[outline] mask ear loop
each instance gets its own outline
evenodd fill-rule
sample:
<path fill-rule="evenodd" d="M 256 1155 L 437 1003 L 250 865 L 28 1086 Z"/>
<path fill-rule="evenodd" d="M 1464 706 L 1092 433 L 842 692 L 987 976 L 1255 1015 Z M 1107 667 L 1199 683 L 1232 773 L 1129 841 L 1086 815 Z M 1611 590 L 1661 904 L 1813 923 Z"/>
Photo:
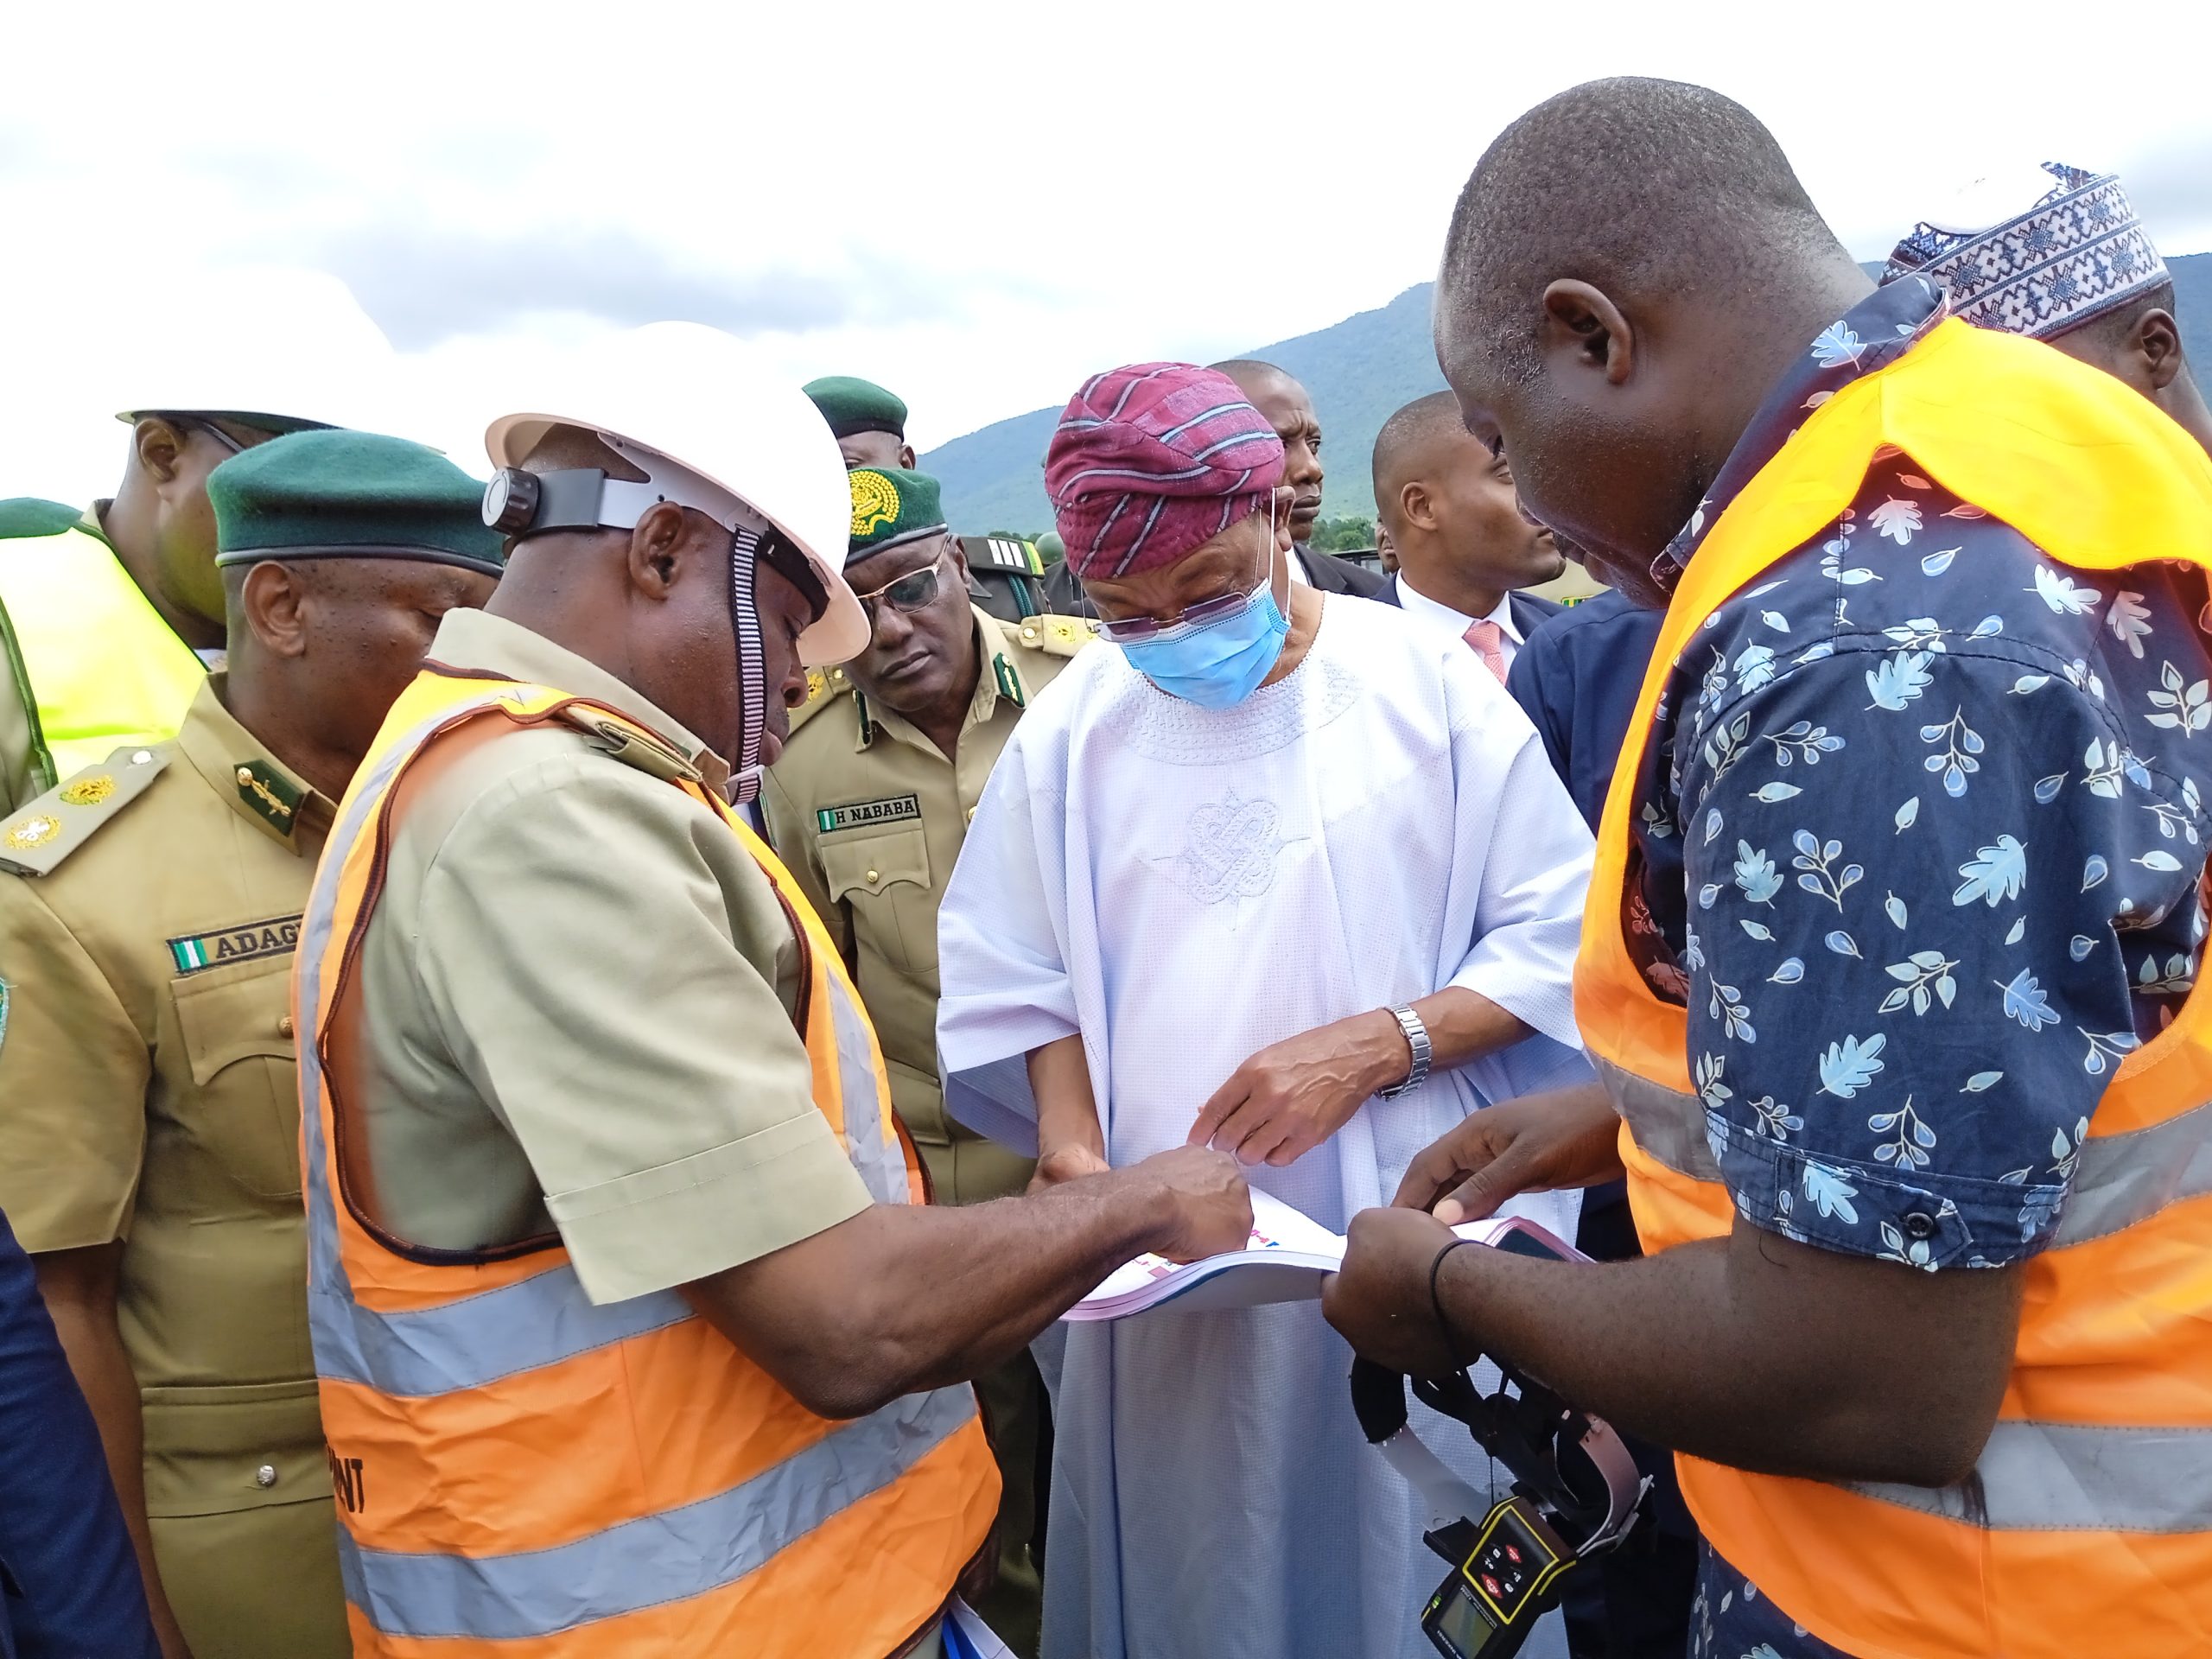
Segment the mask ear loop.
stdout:
<path fill-rule="evenodd" d="M 1266 557 L 1260 588 L 1272 597 L 1277 562 L 1282 555 L 1276 538 L 1277 491 L 1272 488 L 1267 492 L 1268 527 L 1265 545 Z M 1255 603 L 1257 595 L 1253 596 Z"/>
<path fill-rule="evenodd" d="M 733 531 L 730 607 L 735 643 L 741 708 L 741 735 L 732 777 L 732 800 L 741 805 L 756 799 L 763 783 L 760 754 L 764 734 L 767 690 L 764 648 L 757 606 L 757 555 L 761 537 L 756 531 L 740 527 Z"/>

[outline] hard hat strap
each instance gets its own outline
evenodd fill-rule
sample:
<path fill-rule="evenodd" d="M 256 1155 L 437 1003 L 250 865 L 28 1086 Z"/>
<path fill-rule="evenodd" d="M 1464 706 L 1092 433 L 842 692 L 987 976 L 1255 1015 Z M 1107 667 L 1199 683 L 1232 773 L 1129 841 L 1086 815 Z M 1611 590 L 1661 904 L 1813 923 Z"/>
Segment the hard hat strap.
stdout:
<path fill-rule="evenodd" d="M 763 782 L 760 759 L 768 692 L 764 649 L 757 601 L 758 555 L 762 539 L 758 532 L 741 527 L 732 532 L 730 613 L 735 640 L 741 699 L 741 738 L 733 772 L 732 800 L 741 805 L 757 798 Z"/>
<path fill-rule="evenodd" d="M 757 562 L 784 576 L 798 592 L 809 607 L 810 621 L 819 620 L 830 605 L 827 588 L 806 556 L 772 529 L 765 535 L 756 555 Z"/>

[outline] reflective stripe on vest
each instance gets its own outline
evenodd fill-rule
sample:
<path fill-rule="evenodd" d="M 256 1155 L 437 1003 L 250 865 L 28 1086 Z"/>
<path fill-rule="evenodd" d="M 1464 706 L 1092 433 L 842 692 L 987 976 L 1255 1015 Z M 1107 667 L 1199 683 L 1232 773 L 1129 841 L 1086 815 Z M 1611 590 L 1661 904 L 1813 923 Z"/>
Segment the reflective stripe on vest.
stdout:
<path fill-rule="evenodd" d="M 11 665 L 30 693 L 34 721 L 33 792 L 41 791 L 129 743 L 158 743 L 175 736 L 207 670 L 149 602 L 107 543 L 81 527 L 73 526 L 53 536 L 0 540 L 0 605 Z"/>
<path fill-rule="evenodd" d="M 2212 1104 L 2207 1103 L 2145 1128 L 2086 1140 L 2052 1232 L 2052 1244 L 2063 1247 L 2114 1235 L 2177 1203 L 2212 1194 Z M 1717 1183 L 1721 1179 L 1706 1108 L 1695 1096 L 1635 1076 L 1599 1058 L 1595 1066 L 1641 1152 L 1669 1169 L 1698 1182 Z"/>
<path fill-rule="evenodd" d="M 750 1654 L 880 1659 L 930 1622 L 988 1529 L 998 1488 L 970 1389 L 913 1395 L 849 1424 L 814 1417 L 669 1291 L 594 1307 L 555 1239 L 482 1261 L 406 1249 L 359 1213 L 363 1143 L 347 1138 L 346 1059 L 359 1020 L 353 961 L 414 766 L 467 763 L 471 744 L 588 709 L 591 725 L 639 729 L 612 711 L 543 689 L 423 673 L 398 702 L 344 801 L 302 926 L 294 1019 L 315 1022 L 300 1057 L 310 1260 L 309 1319 L 343 1531 L 341 1555 L 357 1656 L 414 1656 Z M 893 1204 L 919 1196 L 919 1175 L 896 1129 L 875 1039 L 825 932 L 773 855 L 696 784 L 675 784 L 730 823 L 785 902 L 806 947 L 805 1033 L 817 1100 L 874 1198 Z"/>
<path fill-rule="evenodd" d="M 1713 1547 L 1795 1620 L 1827 1642 L 1866 1659 L 2056 1659 L 2081 1653 L 2192 1652 L 2212 1647 L 2212 995 L 2199 986 L 2171 1027 L 2126 1058 L 2101 1096 L 2046 1248 L 2027 1262 L 2021 1325 L 2000 1416 L 1972 1476 L 1944 1490 L 1785 1479 L 1679 1459 L 1686 1497 Z M 1687 569 L 1663 627 L 1605 810 L 1576 977 L 1577 1011 L 1587 1048 L 1622 1116 L 1631 1206 L 1647 1252 L 1727 1233 L 1734 1219 L 1713 1137 L 1744 1131 L 1709 1119 L 1689 1077 L 1686 1011 L 1656 996 L 1628 954 L 1624 924 L 1634 798 L 1658 702 L 1683 644 L 1726 601 L 1825 528 L 1854 498 L 1877 448 L 1894 444 L 1963 499 L 2008 522 L 2058 563 L 2091 570 L 2119 569 L 2151 553 L 2212 568 L 2212 461 L 2133 391 L 2044 346 L 1951 321 L 1897 361 L 1830 398 L 1725 511 Z"/>
<path fill-rule="evenodd" d="M 541 1637 L 708 1593 L 753 1572 L 852 1503 L 884 1487 L 976 1416 L 964 1390 L 942 1390 L 904 1398 L 881 1412 L 848 1424 L 759 1476 L 704 1501 L 620 1525 L 568 1547 L 488 1558 L 363 1551 L 340 1531 L 340 1564 L 348 1597 L 376 1629 L 389 1635 L 427 1638 L 461 1632 L 499 1642 Z M 856 1581 L 865 1582 L 868 1562 L 851 1563 Z M 769 1651 L 772 1643 L 761 1643 L 744 1651 Z"/>

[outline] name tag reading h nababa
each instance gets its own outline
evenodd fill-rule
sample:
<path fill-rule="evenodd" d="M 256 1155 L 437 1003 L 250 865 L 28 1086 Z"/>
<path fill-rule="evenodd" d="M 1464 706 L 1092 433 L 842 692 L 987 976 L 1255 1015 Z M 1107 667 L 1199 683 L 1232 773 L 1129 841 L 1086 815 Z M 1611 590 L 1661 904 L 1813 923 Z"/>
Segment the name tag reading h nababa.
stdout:
<path fill-rule="evenodd" d="M 822 834 L 906 822 L 919 822 L 922 815 L 917 793 L 908 793 L 870 801 L 822 808 L 817 810 L 817 831 Z"/>

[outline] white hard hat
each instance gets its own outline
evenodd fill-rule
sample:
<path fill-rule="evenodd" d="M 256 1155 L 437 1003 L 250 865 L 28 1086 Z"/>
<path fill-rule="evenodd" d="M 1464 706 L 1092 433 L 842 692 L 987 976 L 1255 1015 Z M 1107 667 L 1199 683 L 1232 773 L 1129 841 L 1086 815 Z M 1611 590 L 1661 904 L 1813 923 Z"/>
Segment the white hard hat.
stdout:
<path fill-rule="evenodd" d="M 226 416 L 270 432 L 336 425 L 386 433 L 394 429 L 396 359 L 391 345 L 342 282 L 321 273 L 285 270 L 245 270 L 199 279 L 205 290 L 164 311 L 158 340 L 126 354 L 128 375 L 110 374 L 110 390 L 119 420 L 156 413 Z"/>
<path fill-rule="evenodd" d="M 551 427 L 565 425 L 593 431 L 649 474 L 656 493 L 696 508 L 735 530 L 749 508 L 804 554 L 829 597 L 826 610 L 798 639 L 801 661 L 810 667 L 844 661 L 865 650 L 871 634 L 867 615 L 842 574 L 853 518 L 849 487 L 840 451 L 819 411 L 798 387 L 764 372 L 741 343 L 720 330 L 696 323 L 664 321 L 628 332 L 579 353 L 563 367 L 563 385 L 539 392 L 531 412 L 508 414 L 491 423 L 485 437 L 489 458 L 498 470 L 518 467 Z"/>

